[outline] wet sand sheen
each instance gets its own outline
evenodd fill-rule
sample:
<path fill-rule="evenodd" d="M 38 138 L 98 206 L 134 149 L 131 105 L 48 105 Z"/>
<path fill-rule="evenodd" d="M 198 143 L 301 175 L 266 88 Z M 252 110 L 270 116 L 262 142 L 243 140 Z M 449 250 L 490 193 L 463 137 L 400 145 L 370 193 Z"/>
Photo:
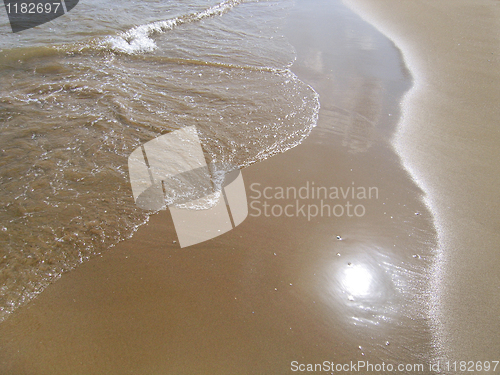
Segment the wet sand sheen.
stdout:
<path fill-rule="evenodd" d="M 359 0 L 347 1 L 396 42 L 415 76 L 415 87 L 404 100 L 404 117 L 395 141 L 396 147 L 413 176 L 428 193 L 427 202 L 434 212 L 439 234 L 439 257 L 434 272 L 433 320 L 435 341 L 439 351 L 435 357 L 442 356 L 447 360 L 492 361 L 499 354 L 500 308 L 500 223 L 498 191 L 500 176 L 498 172 L 500 133 L 498 128 L 500 88 L 500 3 L 496 1 L 440 1 L 404 2 Z"/>
<path fill-rule="evenodd" d="M 26 307 L 18 310 L 0 326 L 0 365 L 15 374 L 167 373 L 234 374 L 289 373 L 291 360 L 306 363 L 327 361 L 342 362 L 368 360 L 374 363 L 429 363 L 432 338 L 427 322 L 429 285 L 426 280 L 433 260 L 433 236 L 432 217 L 421 202 L 422 193 L 402 168 L 388 141 L 397 124 L 399 99 L 410 86 L 410 78 L 395 47 L 386 39 L 338 3 L 303 1 L 290 14 L 286 34 L 299 56 L 292 70 L 319 92 L 322 106 L 318 126 L 301 146 L 243 170 L 249 198 L 253 195 L 249 185 L 299 187 L 313 181 L 319 186 L 377 186 L 379 199 L 363 201 L 367 214 L 361 218 L 318 217 L 310 221 L 303 218 L 250 217 L 236 229 L 209 242 L 182 249 L 173 243 L 176 237 L 168 211 L 158 214 L 130 240 L 65 275 Z"/>

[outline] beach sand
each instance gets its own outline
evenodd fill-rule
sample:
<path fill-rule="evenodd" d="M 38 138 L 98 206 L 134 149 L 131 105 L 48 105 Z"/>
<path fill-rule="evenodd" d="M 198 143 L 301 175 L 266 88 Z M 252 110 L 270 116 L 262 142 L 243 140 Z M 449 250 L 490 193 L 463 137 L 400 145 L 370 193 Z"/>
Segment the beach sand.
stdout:
<path fill-rule="evenodd" d="M 477 361 L 493 360 L 500 352 L 500 341 L 497 334 L 500 330 L 500 224 L 498 187 L 500 182 L 498 163 L 500 159 L 500 130 L 498 126 L 500 89 L 500 1 L 435 1 L 407 2 L 354 0 L 348 2 L 395 42 L 402 51 L 417 84 L 404 100 L 404 116 L 395 141 L 396 147 L 413 176 L 427 193 L 427 201 L 435 215 L 439 239 L 439 254 L 434 273 L 434 320 L 436 344 L 450 361 L 460 360 Z"/>
<path fill-rule="evenodd" d="M 498 360 L 498 293 L 498 220 L 493 157 L 498 159 L 493 99 L 498 98 L 498 44 L 491 30 L 498 30 L 493 11 L 499 2 L 486 2 L 479 8 L 474 1 L 463 1 L 448 15 L 442 3 L 354 2 L 392 36 L 395 44 L 338 2 L 299 1 L 288 17 L 284 32 L 298 54 L 292 70 L 319 93 L 321 106 L 318 124 L 307 140 L 298 147 L 242 170 L 250 203 L 258 200 L 255 187 L 304 187 L 307 183 L 330 187 L 377 187 L 377 199 L 353 200 L 366 208 L 363 217 L 280 217 L 250 216 L 237 228 L 210 241 L 180 250 L 169 212 L 157 213 L 132 238 L 66 274 L 26 306 L 16 311 L 0 326 L 0 367 L 5 374 L 291 374 L 291 362 L 306 363 L 365 361 L 398 364 L 426 364 L 423 373 L 432 373 L 427 366 L 437 359 L 470 360 Z M 479 27 L 462 27 L 475 19 L 474 11 L 481 12 Z M 404 99 L 402 126 L 399 105 L 412 82 L 416 85 Z M 401 48 L 411 71 L 407 69 L 397 47 Z M 405 166 L 391 144 L 393 138 Z M 450 45 L 456 38 L 464 49 Z"/>

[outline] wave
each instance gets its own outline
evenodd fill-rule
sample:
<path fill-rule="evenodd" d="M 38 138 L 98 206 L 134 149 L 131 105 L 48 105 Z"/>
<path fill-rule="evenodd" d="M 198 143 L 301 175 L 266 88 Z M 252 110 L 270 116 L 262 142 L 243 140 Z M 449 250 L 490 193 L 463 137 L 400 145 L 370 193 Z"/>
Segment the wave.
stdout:
<path fill-rule="evenodd" d="M 160 135 L 187 126 L 196 125 L 208 161 L 219 166 L 213 173 L 222 175 L 230 168 L 242 168 L 293 148 L 306 138 L 316 124 L 319 111 L 319 95 L 290 70 L 294 49 L 269 30 L 269 23 L 282 19 L 283 11 L 271 15 L 267 2 L 255 2 L 239 14 L 205 23 L 201 28 L 189 28 L 171 38 L 153 38 L 154 34 L 164 32 L 180 25 L 223 14 L 243 1 L 225 1 L 203 11 L 135 27 L 118 35 L 95 37 L 79 43 L 3 50 L 0 60 L 3 87 L 9 87 L 9 92 L 0 91 L 0 123 L 3 129 L 0 144 L 0 182 L 2 186 L 0 218 L 0 320 L 38 294 L 52 281 L 82 262 L 131 236 L 152 214 L 137 208 L 133 200 L 126 163 L 129 155 L 135 148 Z M 155 53 L 140 53 L 145 45 L 156 48 L 156 41 L 159 46 Z M 248 12 L 259 15 L 253 20 L 246 17 Z"/>
<path fill-rule="evenodd" d="M 128 54 L 134 54 L 153 51 L 158 47 L 151 36 L 158 33 L 163 33 L 183 24 L 195 22 L 208 18 L 221 15 L 225 13 L 242 2 L 242 0 L 226 0 L 201 12 L 197 12 L 166 20 L 154 22 L 149 24 L 137 26 L 116 36 L 111 36 L 102 41 L 99 45 L 102 48 L 111 50 L 117 52 Z"/>
<path fill-rule="evenodd" d="M 160 34 L 173 29 L 178 26 L 199 21 L 208 18 L 222 15 L 244 1 L 242 0 L 227 0 L 199 12 L 194 12 L 169 19 L 150 23 L 133 27 L 128 30 L 115 35 L 94 38 L 83 42 L 69 43 L 64 44 L 9 48 L 0 49 L 0 66 L 7 67 L 15 67 L 18 62 L 26 62 L 37 58 L 57 55 L 58 54 L 74 54 L 87 52 L 106 51 L 131 55 L 154 51 L 157 49 L 157 45 L 152 36 L 156 34 Z"/>

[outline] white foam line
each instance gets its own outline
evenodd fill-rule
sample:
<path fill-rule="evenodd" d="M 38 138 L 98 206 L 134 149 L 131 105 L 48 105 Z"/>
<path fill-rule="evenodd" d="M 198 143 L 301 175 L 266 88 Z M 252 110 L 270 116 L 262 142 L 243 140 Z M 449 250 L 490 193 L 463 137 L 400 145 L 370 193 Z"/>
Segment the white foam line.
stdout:
<path fill-rule="evenodd" d="M 154 51 L 157 47 L 151 36 L 156 33 L 163 33 L 172 29 L 177 26 L 187 23 L 198 21 L 207 18 L 221 15 L 242 2 L 244 0 L 226 0 L 201 12 L 190 14 L 163 21 L 159 21 L 144 25 L 137 26 L 125 32 L 121 33 L 116 36 L 106 38 L 100 47 L 110 48 L 114 51 L 129 54 L 134 54 Z"/>
<path fill-rule="evenodd" d="M 429 289 L 430 301 L 428 308 L 431 321 L 431 329 L 433 333 L 433 359 L 444 358 L 446 354 L 445 343 L 443 339 L 443 313 L 440 308 L 441 289 L 438 287 L 441 283 L 441 271 L 445 262 L 442 251 L 444 242 L 443 223 L 437 212 L 437 205 L 433 198 L 437 196 L 424 176 L 411 161 L 413 157 L 409 151 L 407 132 L 412 126 L 412 119 L 419 118 L 418 109 L 413 104 L 419 96 L 424 92 L 427 85 L 427 79 L 423 65 L 411 46 L 411 42 L 401 35 L 398 29 L 378 18 L 358 5 L 355 0 L 342 0 L 348 7 L 392 41 L 402 53 L 404 63 L 410 71 L 413 78 L 413 87 L 404 95 L 400 104 L 401 116 L 397 129 L 391 141 L 393 147 L 400 158 L 403 166 L 408 172 L 412 179 L 425 194 L 421 199 L 432 215 L 433 224 L 437 234 L 437 247 L 435 255 L 435 260 L 430 271 L 431 285 Z"/>

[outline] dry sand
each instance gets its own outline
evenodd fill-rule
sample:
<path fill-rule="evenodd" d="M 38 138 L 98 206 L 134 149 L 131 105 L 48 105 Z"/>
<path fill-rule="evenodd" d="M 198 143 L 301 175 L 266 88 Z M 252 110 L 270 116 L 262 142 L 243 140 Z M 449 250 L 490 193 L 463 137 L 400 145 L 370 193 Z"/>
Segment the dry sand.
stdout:
<path fill-rule="evenodd" d="M 499 290 L 498 223 L 494 158 L 498 158 L 494 99 L 498 97 L 498 42 L 493 36 L 498 27 L 494 12 L 499 2 L 486 2 L 479 8 L 476 1 L 458 1 L 456 10 L 441 2 L 414 2 L 356 1 L 401 47 L 417 85 L 404 100 L 404 126 L 397 127 L 401 97 L 412 80 L 395 45 L 340 4 L 316 0 L 299 2 L 289 17 L 286 34 L 297 50 L 298 58 L 293 70 L 320 93 L 322 107 L 318 126 L 302 145 L 242 171 L 250 198 L 250 185 L 302 187 L 308 180 L 324 186 L 377 186 L 380 198 L 363 202 L 367 214 L 361 218 L 296 218 L 250 217 L 234 230 L 211 241 L 179 250 L 169 212 L 159 213 L 130 240 L 71 271 L 0 325 L 0 368 L 7 374 L 289 374 L 291 360 L 308 363 L 331 361 L 338 363 L 362 360 L 378 363 L 422 363 L 426 365 L 446 354 L 452 360 L 498 360 L 498 333 Z M 396 145 L 419 188 L 402 166 L 389 141 L 396 134 Z M 438 226 L 439 244 L 437 248 L 433 219 Z M 433 212 L 426 208 L 423 197 Z"/>

